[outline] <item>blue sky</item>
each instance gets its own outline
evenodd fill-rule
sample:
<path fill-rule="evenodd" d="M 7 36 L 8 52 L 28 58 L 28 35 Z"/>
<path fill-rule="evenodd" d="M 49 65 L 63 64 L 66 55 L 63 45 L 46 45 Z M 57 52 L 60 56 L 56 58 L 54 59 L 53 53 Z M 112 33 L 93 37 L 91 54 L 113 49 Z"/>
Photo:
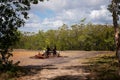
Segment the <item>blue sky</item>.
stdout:
<path fill-rule="evenodd" d="M 56 29 L 64 24 L 70 25 L 78 23 L 80 23 L 80 20 L 84 18 L 86 18 L 86 19 L 85 23 L 92 22 L 90 23 L 97 24 L 110 24 L 112 23 L 112 19 L 111 14 L 107 9 L 108 4 L 110 4 L 111 0 L 89 0 L 91 1 L 85 0 L 48 0 L 50 1 L 39 2 L 39 4 L 35 5 L 32 4 L 31 6 L 31 10 L 29 12 L 29 17 L 30 17 L 26 22 L 25 26 L 20 28 L 19 30 L 23 31 L 32 32 L 36 32 L 36 33 L 40 30 L 46 30 L 44 31 L 51 29 Z"/>

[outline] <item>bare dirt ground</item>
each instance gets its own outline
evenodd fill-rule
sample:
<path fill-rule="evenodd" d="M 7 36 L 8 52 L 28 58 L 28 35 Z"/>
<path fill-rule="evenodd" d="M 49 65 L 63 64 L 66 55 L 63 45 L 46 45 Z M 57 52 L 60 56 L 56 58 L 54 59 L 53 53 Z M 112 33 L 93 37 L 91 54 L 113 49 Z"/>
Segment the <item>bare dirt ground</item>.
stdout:
<path fill-rule="evenodd" d="M 87 77 L 90 73 L 87 72 L 85 68 L 81 67 L 84 65 L 85 65 L 87 64 L 83 64 L 86 60 L 86 58 L 89 58 L 94 57 L 99 54 L 106 53 L 110 53 L 107 51 L 60 51 L 60 55 L 63 57 L 57 57 L 45 59 L 39 59 L 29 58 L 36 55 L 39 51 L 18 50 L 14 50 L 14 57 L 12 58 L 16 63 L 16 61 L 20 61 L 21 63 L 18 65 L 23 66 L 30 69 L 30 71 L 28 75 L 22 76 L 16 79 L 19 80 L 90 80 Z"/>

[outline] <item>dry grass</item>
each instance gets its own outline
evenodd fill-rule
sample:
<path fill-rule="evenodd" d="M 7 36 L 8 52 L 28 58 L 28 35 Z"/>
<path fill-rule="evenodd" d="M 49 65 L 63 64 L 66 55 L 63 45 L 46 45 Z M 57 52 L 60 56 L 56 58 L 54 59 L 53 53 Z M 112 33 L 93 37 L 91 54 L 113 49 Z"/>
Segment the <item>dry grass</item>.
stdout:
<path fill-rule="evenodd" d="M 91 76 L 90 74 L 89 77 L 94 79 L 95 80 L 120 80 L 120 73 L 119 75 L 120 71 L 120 68 L 117 60 L 115 56 L 115 53 L 109 53 L 105 54 L 101 54 L 96 57 L 92 58 L 91 57 L 87 63 L 88 64 L 90 65 L 86 67 L 90 70 L 88 71 L 91 72 Z"/>

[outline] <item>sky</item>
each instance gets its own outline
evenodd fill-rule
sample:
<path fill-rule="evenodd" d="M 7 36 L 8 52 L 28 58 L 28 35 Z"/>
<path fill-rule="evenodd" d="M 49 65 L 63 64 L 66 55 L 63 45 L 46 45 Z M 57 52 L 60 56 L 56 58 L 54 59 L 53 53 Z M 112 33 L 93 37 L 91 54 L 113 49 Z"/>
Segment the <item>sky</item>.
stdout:
<path fill-rule="evenodd" d="M 102 24 L 110 24 L 112 23 L 112 19 L 111 14 L 107 9 L 108 4 L 110 4 L 111 0 L 48 0 L 50 1 L 39 2 L 37 5 L 33 4 L 31 6 L 31 10 L 29 12 L 29 17 L 30 17 L 27 21 L 26 19 L 26 23 L 23 28 L 22 26 L 19 30 L 25 32 L 33 32 L 37 33 L 39 30 L 43 30 L 45 31 L 51 29 L 57 29 L 64 24 L 71 25 L 75 24 L 79 24 L 81 20 L 85 18 L 85 23 Z"/>

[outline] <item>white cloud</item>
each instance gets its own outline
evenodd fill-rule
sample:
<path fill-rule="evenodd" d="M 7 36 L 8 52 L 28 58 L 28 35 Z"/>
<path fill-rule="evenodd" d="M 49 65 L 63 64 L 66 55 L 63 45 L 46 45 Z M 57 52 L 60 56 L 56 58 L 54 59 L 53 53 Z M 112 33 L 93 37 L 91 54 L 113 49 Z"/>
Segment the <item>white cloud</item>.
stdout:
<path fill-rule="evenodd" d="M 47 18 L 42 21 L 42 22 L 38 20 L 39 21 L 36 21 L 32 20 L 31 22 L 27 21 L 29 22 L 25 24 L 25 27 L 21 27 L 20 29 L 21 31 L 34 32 L 38 32 L 40 30 L 46 30 L 44 31 L 51 29 L 56 29 L 61 26 L 63 25 L 63 21 L 61 20 L 56 20 L 56 21 L 53 19 L 54 20 L 50 19 Z M 35 16 L 35 15 L 34 14 L 34 16 Z M 32 23 L 32 21 L 33 21 L 33 22 Z"/>
<path fill-rule="evenodd" d="M 36 28 L 40 27 L 41 24 L 39 23 L 26 23 L 26 25 L 24 26 L 29 27 Z"/>
<path fill-rule="evenodd" d="M 100 10 L 95 10 L 91 11 L 90 17 L 93 19 L 97 19 L 102 17 L 100 16 L 104 17 L 107 16 L 108 11 L 105 6 L 101 6 Z"/>
<path fill-rule="evenodd" d="M 50 20 L 46 18 L 42 23 L 42 25 L 44 25 L 50 27 L 52 26 L 53 28 L 57 28 L 63 25 L 63 21 L 59 20 L 54 21 L 56 20 Z"/>
<path fill-rule="evenodd" d="M 96 23 L 102 23 L 106 22 L 104 23 L 108 23 L 111 19 L 112 21 L 112 19 L 111 15 L 107 9 L 107 7 L 105 6 L 101 6 L 99 10 L 95 10 L 91 11 L 91 12 L 89 16 L 92 22 L 93 20 L 95 24 Z M 103 22 L 103 21 L 104 21 L 104 22 Z"/>
<path fill-rule="evenodd" d="M 59 14 L 55 17 L 60 19 L 63 20 L 72 20 L 76 18 L 76 11 L 74 10 L 64 10 L 60 13 L 57 13 Z"/>
<path fill-rule="evenodd" d="M 40 22 L 41 21 L 40 17 L 32 13 L 30 14 L 29 15 L 29 21 L 36 22 Z"/>
<path fill-rule="evenodd" d="M 27 20 L 27 23 L 24 28 L 25 30 L 27 26 L 27 29 L 32 31 L 33 27 L 34 29 L 34 30 L 38 31 L 40 29 L 48 30 L 49 29 L 56 29 L 61 26 L 62 26 L 63 23 L 70 25 L 75 23 L 79 23 L 80 20 L 84 18 L 86 18 L 86 22 L 99 23 L 110 23 L 112 19 L 111 16 L 111 15 L 107 9 L 107 5 L 109 4 L 110 0 L 89 0 L 91 1 L 85 0 L 48 0 L 50 1 L 40 2 L 40 3 L 36 5 L 32 5 L 32 7 L 30 11 L 30 18 L 31 19 Z M 52 11 L 54 13 L 49 12 L 48 10 Z"/>
<path fill-rule="evenodd" d="M 55 21 L 53 23 L 54 27 L 59 27 L 63 25 L 63 22 L 60 20 Z"/>

